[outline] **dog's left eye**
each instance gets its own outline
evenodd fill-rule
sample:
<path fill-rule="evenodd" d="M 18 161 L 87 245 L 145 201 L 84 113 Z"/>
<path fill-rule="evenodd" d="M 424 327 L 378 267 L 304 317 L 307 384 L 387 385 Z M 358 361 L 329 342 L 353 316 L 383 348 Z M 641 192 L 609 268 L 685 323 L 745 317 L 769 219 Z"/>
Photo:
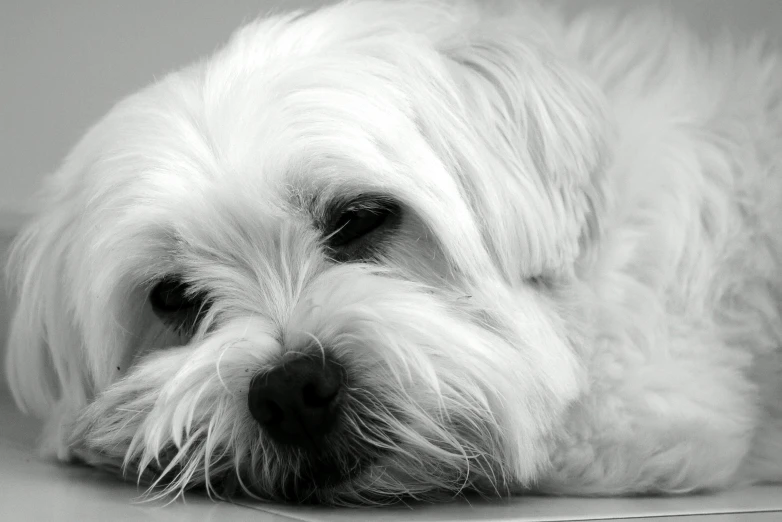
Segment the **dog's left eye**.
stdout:
<path fill-rule="evenodd" d="M 367 234 L 381 225 L 385 220 L 387 216 L 385 213 L 377 211 L 373 209 L 358 209 L 345 212 L 341 215 L 336 225 L 336 230 L 329 240 L 333 246 L 342 246 L 355 240 Z"/>
<path fill-rule="evenodd" d="M 332 231 L 327 238 L 328 245 L 333 248 L 339 248 L 346 247 L 386 225 L 390 220 L 398 215 L 398 205 L 386 201 L 380 202 L 374 201 L 353 204 L 349 206 L 338 214 L 331 227 Z"/>

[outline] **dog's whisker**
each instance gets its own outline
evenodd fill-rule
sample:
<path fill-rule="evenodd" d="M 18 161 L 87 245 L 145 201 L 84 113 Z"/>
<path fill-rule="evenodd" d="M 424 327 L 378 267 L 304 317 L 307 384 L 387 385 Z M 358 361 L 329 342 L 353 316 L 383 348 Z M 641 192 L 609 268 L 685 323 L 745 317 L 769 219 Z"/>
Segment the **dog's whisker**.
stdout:
<path fill-rule="evenodd" d="M 220 369 L 221 363 L 225 354 L 232 345 L 227 343 L 219 355 L 215 365 L 217 377 L 223 388 L 228 394 L 233 395 L 235 394 L 228 386 L 222 376 Z"/>
<path fill-rule="evenodd" d="M 323 345 L 319 339 L 313 334 L 309 332 L 302 332 L 307 336 L 311 338 L 315 343 L 317 347 L 318 347 L 322 357 L 324 368 L 326 365 L 326 351 Z"/>

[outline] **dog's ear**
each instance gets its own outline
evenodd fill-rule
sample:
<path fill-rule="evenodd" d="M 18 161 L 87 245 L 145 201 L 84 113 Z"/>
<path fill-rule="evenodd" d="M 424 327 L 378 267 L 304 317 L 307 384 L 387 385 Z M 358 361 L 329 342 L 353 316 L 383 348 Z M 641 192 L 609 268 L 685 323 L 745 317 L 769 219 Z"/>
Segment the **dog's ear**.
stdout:
<path fill-rule="evenodd" d="M 142 345 L 167 341 L 157 329 L 159 323 L 148 306 L 146 283 L 156 258 L 152 256 L 141 263 L 135 258 L 138 218 L 123 201 L 122 180 L 135 175 L 142 169 L 113 144 L 124 142 L 116 139 L 135 111 L 132 105 L 119 107 L 89 130 L 68 156 L 56 173 L 44 180 L 43 189 L 38 195 L 38 210 L 12 244 L 6 275 L 17 305 L 12 320 L 7 349 L 5 370 L 10 388 L 20 408 L 46 420 L 42 452 L 68 458 L 67 440 L 72 421 L 92 399 L 124 375 Z M 147 243 L 151 240 L 141 232 L 139 241 Z"/>
<path fill-rule="evenodd" d="M 88 236 L 81 228 L 88 225 L 83 217 L 87 204 L 81 179 L 86 168 L 90 139 L 83 139 L 55 174 L 45 180 L 44 189 L 38 194 L 39 208 L 31 221 L 24 226 L 13 242 L 6 273 L 16 306 L 11 325 L 7 348 L 5 370 L 9 386 L 17 403 L 22 410 L 46 420 L 41 451 L 48 455 L 56 454 L 61 460 L 68 457 L 65 431 L 75 416 L 90 400 L 95 389 L 96 377 L 103 378 L 106 371 L 96 372 L 96 368 L 113 363 L 106 344 L 112 338 L 101 331 L 94 331 L 94 337 L 102 336 L 100 346 L 106 348 L 100 358 L 90 353 L 88 333 L 96 328 L 89 320 L 90 307 L 86 303 L 99 302 L 92 308 L 106 312 L 106 301 L 89 285 L 90 279 L 101 277 L 94 269 L 106 260 L 97 260 L 98 265 L 88 265 L 84 261 L 92 246 L 81 239 Z"/>
<path fill-rule="evenodd" d="M 543 275 L 553 273 L 571 272 L 586 246 L 599 235 L 601 210 L 604 197 L 602 181 L 607 159 L 606 141 L 609 128 L 604 96 L 566 53 L 564 39 L 556 33 L 557 23 L 541 12 L 527 12 L 514 7 L 505 15 L 472 12 L 462 33 L 442 42 L 440 50 L 456 83 L 461 111 L 472 134 L 454 145 L 451 154 L 457 155 L 460 169 L 475 169 L 463 179 L 474 198 L 483 198 L 476 210 L 485 225 L 484 234 L 498 262 L 510 277 Z"/>
<path fill-rule="evenodd" d="M 6 373 L 9 385 L 17 403 L 22 409 L 44 419 L 56 413 L 52 409 L 67 407 L 60 402 L 67 396 L 69 402 L 86 404 L 89 381 L 81 348 L 83 342 L 74 317 L 73 305 L 67 297 L 70 290 L 65 264 L 71 248 L 69 228 L 73 226 L 73 217 L 66 208 L 55 207 L 40 214 L 20 232 L 13 244 L 6 273 L 17 304 L 12 321 L 6 356 Z"/>

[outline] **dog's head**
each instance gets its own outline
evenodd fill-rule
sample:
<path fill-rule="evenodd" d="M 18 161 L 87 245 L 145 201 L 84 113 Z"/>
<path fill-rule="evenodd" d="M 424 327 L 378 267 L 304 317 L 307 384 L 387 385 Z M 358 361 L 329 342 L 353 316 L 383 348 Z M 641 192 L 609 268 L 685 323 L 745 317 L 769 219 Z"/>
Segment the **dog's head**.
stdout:
<path fill-rule="evenodd" d="M 499 493 L 529 484 L 547 461 L 547 445 L 559 417 L 579 391 L 581 332 L 576 267 L 599 233 L 604 119 L 598 94 L 557 47 L 555 26 L 539 11 L 490 14 L 470 5 L 363 1 L 258 21 L 240 30 L 224 50 L 123 101 L 87 134 L 46 186 L 45 207 L 17 240 L 10 267 L 19 298 L 7 358 L 9 379 L 19 404 L 48 419 L 48 449 L 137 473 L 150 472 L 167 493 L 202 484 L 211 492 L 339 503 L 368 503 L 470 489 Z"/>

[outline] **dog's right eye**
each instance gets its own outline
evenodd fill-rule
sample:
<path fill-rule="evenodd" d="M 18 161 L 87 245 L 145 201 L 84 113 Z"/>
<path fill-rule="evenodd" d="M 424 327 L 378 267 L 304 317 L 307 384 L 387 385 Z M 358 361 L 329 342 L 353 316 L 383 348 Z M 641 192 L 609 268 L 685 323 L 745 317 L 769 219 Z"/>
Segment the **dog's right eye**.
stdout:
<path fill-rule="evenodd" d="M 178 278 L 174 277 L 169 277 L 158 282 L 152 290 L 149 296 L 149 300 L 153 310 L 160 318 L 168 321 L 180 318 L 185 319 L 189 317 L 195 318 L 201 312 L 205 302 L 203 296 L 192 291 L 189 286 Z"/>

